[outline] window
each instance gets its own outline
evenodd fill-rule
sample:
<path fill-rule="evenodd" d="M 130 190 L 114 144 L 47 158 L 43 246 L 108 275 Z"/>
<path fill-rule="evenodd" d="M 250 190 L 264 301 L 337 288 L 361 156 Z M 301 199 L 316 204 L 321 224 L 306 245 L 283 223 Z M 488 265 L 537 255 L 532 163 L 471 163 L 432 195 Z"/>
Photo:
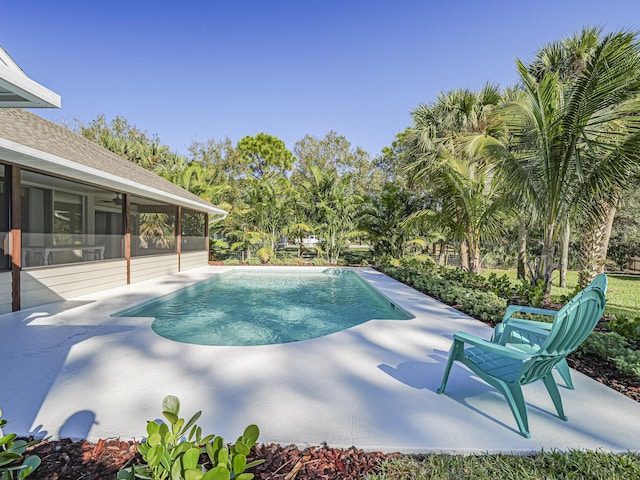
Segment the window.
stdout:
<path fill-rule="evenodd" d="M 22 267 L 54 265 L 110 259 L 123 257 L 123 246 L 124 230 L 121 195 L 114 192 L 58 178 L 23 170 L 21 176 L 22 232 Z"/>
<path fill-rule="evenodd" d="M 186 252 L 189 251 L 195 251 L 208 250 L 208 243 L 206 238 L 205 217 L 204 213 L 187 210 L 182 209 L 181 218 L 181 250 Z"/>
<path fill-rule="evenodd" d="M 130 208 L 131 242 L 131 256 L 155 255 L 176 252 L 176 229 L 177 207 L 163 203 L 131 195 Z"/>

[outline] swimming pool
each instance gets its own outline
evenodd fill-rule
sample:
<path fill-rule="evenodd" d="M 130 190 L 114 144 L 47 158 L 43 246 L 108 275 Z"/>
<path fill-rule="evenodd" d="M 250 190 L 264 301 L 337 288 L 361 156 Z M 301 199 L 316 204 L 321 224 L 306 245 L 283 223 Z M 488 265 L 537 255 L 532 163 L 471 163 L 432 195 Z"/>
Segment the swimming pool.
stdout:
<path fill-rule="evenodd" d="M 240 268 L 209 279 L 147 304 L 117 313 L 119 317 L 155 317 L 151 328 L 159 335 L 179 342 L 204 345 L 250 346 L 293 342 L 328 335 L 374 319 L 395 320 L 409 319 L 414 317 L 396 305 L 350 269 L 329 268 L 321 270 L 300 268 L 296 269 Z"/>

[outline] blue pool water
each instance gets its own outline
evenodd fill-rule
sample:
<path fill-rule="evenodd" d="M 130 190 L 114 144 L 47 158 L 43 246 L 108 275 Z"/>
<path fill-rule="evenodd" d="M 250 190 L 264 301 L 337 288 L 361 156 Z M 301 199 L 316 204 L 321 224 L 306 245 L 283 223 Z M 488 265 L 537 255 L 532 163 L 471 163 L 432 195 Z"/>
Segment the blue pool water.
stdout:
<path fill-rule="evenodd" d="M 210 279 L 179 291 L 147 305 L 120 312 L 117 316 L 156 317 L 151 328 L 159 335 L 179 342 L 204 345 L 225 345 L 246 346 L 285 343 L 325 336 L 374 319 L 399 320 L 413 318 L 376 290 L 354 272 L 346 269 L 306 270 L 285 269 L 278 271 L 262 269 L 240 269 Z"/>

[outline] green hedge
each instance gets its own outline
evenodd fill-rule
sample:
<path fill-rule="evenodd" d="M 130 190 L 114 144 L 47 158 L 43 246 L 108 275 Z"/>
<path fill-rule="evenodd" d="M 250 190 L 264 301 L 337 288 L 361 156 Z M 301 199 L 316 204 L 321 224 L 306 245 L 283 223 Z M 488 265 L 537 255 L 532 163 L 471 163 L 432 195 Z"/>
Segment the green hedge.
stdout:
<path fill-rule="evenodd" d="M 508 302 L 491 291 L 485 291 L 475 287 L 471 287 L 463 280 L 459 278 L 445 278 L 436 271 L 430 272 L 424 270 L 420 271 L 413 268 L 406 268 L 389 265 L 385 265 L 378 268 L 384 273 L 418 290 L 447 304 L 455 307 L 473 317 L 488 322 L 498 322 L 502 319 Z"/>

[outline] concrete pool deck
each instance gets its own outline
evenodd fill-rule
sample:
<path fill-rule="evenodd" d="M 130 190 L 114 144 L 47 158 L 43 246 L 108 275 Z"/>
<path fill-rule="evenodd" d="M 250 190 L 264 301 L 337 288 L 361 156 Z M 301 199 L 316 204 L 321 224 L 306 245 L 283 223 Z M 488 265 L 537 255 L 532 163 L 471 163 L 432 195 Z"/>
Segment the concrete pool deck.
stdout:
<path fill-rule="evenodd" d="M 325 337 L 287 344 L 247 347 L 217 347 L 180 344 L 158 336 L 149 328 L 153 319 L 110 317 L 114 313 L 153 297 L 168 293 L 235 267 L 206 267 L 37 308 L 0 316 L 3 374 L 0 389 L 0 408 L 9 424 L 4 430 L 24 435 L 96 440 L 101 438 L 142 439 L 147 421 L 161 417 L 161 400 L 170 393 L 181 398 L 181 416 L 188 418 L 199 409 L 204 413 L 198 422 L 206 433 L 216 433 L 233 442 L 250 422 L 260 426 L 260 442 L 313 446 L 324 442 L 333 447 L 351 447 L 388 452 L 521 452 L 578 449 L 620 452 L 640 451 L 640 404 L 577 372 L 572 372 L 576 390 L 560 389 L 569 422 L 560 421 L 542 382 L 524 387 L 532 439 L 521 437 L 504 397 L 457 363 L 452 370 L 446 394 L 437 394 L 453 333 L 459 329 L 488 339 L 489 327 L 374 270 L 359 268 L 360 274 L 401 307 L 415 314 L 415 319 L 371 321 Z"/>

